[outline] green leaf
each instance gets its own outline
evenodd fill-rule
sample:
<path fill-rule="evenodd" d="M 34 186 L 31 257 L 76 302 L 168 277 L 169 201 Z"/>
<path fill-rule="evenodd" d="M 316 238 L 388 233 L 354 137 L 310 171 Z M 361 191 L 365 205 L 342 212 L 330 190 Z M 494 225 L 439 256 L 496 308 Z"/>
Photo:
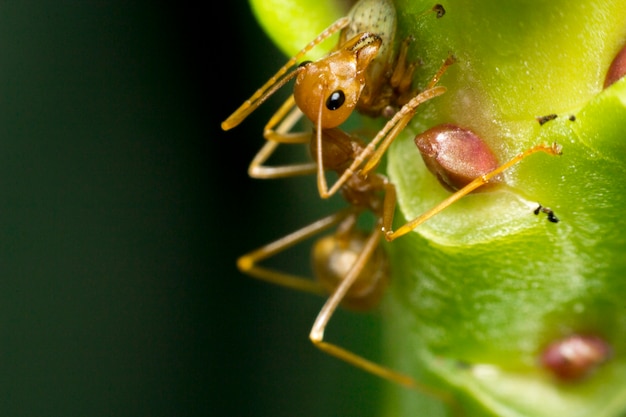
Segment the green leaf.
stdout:
<path fill-rule="evenodd" d="M 391 364 L 455 395 L 468 416 L 620 416 L 626 409 L 626 257 L 625 175 L 626 171 L 626 79 L 603 90 L 604 77 L 609 65 L 626 40 L 626 5 L 621 1 L 512 1 L 506 2 L 450 0 L 444 3 L 447 13 L 441 20 L 422 15 L 432 4 L 422 0 L 396 0 L 399 20 L 397 41 L 413 35 L 410 58 L 422 62 L 414 83 L 424 86 L 450 52 L 458 58 L 440 82 L 449 91 L 425 104 L 388 153 L 387 171 L 398 190 L 397 226 L 419 215 L 449 195 L 425 167 L 413 140 L 416 134 L 441 123 L 453 123 L 473 130 L 483 138 L 503 162 L 536 144 L 558 142 L 564 148 L 561 157 L 535 153 L 504 174 L 506 184 L 491 192 L 471 194 L 408 234 L 387 245 L 393 263 L 393 283 L 385 303 L 387 325 L 386 340 Z M 340 1 L 252 1 L 261 23 L 287 54 L 294 54 L 347 9 Z M 615 355 L 587 379 L 565 383 L 540 366 L 539 357 L 549 343 L 572 334 L 595 334 L 609 342 Z M 387 401 L 388 415 L 447 415 L 446 406 L 407 390 L 392 390 Z M 532 212 L 539 203 L 553 209 L 561 222 L 552 223 Z M 558 117 L 542 125 L 536 118 L 552 114 Z"/>

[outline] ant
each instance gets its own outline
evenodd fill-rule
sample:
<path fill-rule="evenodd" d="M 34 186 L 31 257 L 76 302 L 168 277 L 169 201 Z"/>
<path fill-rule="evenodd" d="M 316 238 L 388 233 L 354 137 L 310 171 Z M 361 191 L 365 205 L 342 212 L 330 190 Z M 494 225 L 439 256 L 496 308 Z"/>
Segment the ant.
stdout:
<path fill-rule="evenodd" d="M 419 94 L 411 87 L 416 63 L 407 63 L 406 58 L 411 39 L 404 39 L 395 55 L 394 44 L 397 18 L 393 3 L 389 0 L 359 0 L 346 15 L 333 23 L 294 56 L 273 76 L 221 124 L 223 131 L 234 128 L 286 83 L 295 78 L 293 94 L 283 103 L 266 124 L 263 135 L 267 142 L 254 157 L 248 169 L 250 177 L 268 179 L 317 173 L 317 188 L 322 199 L 336 194 L 367 159 L 367 166 L 358 174 L 364 176 L 377 166 L 382 156 L 398 134 L 408 123 L 419 105 L 445 92 L 445 87 L 435 86 L 452 59 L 448 58 L 426 89 Z M 325 175 L 326 164 L 323 157 L 326 138 L 333 135 L 325 133 L 342 125 L 355 110 L 371 117 L 383 116 L 390 119 L 385 127 L 353 160 L 333 185 L 329 187 Z M 272 167 L 264 165 L 280 144 L 308 144 L 316 148 L 315 162 Z M 327 55 L 316 61 L 304 61 L 288 72 L 302 58 L 316 46 L 336 32 L 340 32 L 338 46 Z M 304 114 L 314 124 L 314 132 L 293 132 L 292 129 Z M 435 12 L 439 18 L 446 12 L 441 5 L 435 5 L 429 12 Z"/>
<path fill-rule="evenodd" d="M 409 86 L 415 66 L 406 64 L 405 57 L 408 41 L 404 41 L 393 71 L 383 70 L 390 61 L 375 61 L 383 50 L 383 37 L 375 33 L 361 31 L 362 27 L 355 23 L 363 5 L 369 5 L 369 0 L 360 0 L 348 17 L 338 20 L 293 58 L 230 117 L 221 125 L 225 130 L 236 126 L 272 94 L 291 79 L 297 77 L 294 92 L 267 123 L 264 134 L 268 142 L 255 157 L 250 166 L 250 175 L 259 178 L 276 178 L 317 172 L 320 195 L 326 198 L 339 190 L 350 206 L 240 257 L 237 262 L 239 269 L 246 274 L 283 286 L 328 296 L 310 331 L 310 340 L 321 350 L 371 373 L 452 403 L 447 394 L 438 392 L 420 384 L 411 377 L 370 361 L 352 352 L 324 340 L 326 326 L 339 305 L 361 311 L 370 310 L 378 304 L 389 282 L 388 259 L 380 243 L 383 237 L 390 241 L 408 232 L 463 196 L 493 180 L 503 171 L 537 150 L 555 154 L 561 149 L 540 146 L 519 155 L 500 167 L 491 165 L 475 179 L 454 185 L 458 191 L 449 199 L 423 216 L 392 233 L 392 225 L 396 202 L 396 187 L 383 175 L 373 172 L 387 148 L 412 117 L 418 105 L 443 93 L 445 88 L 435 86 L 444 72 L 455 60 L 449 56 L 422 93 L 414 95 Z M 313 266 L 316 281 L 260 266 L 260 262 L 333 227 L 335 232 L 316 241 L 312 250 Z M 393 116 L 368 145 L 361 140 L 337 127 L 355 110 L 371 115 Z M 309 164 L 269 167 L 262 166 L 280 143 L 308 143 L 315 161 Z M 349 27 L 358 34 L 341 43 L 336 50 L 319 61 L 303 63 L 288 75 L 284 75 L 300 57 L 333 33 Z M 357 77 L 353 74 L 342 80 L 328 65 L 347 63 L 361 69 Z M 313 141 L 311 133 L 290 132 L 303 113 L 315 124 Z M 376 224 L 369 233 L 359 230 L 356 223 L 364 213 L 373 214 Z M 327 186 L 324 174 L 325 170 L 334 171 L 339 179 L 331 188 Z M 341 83 L 357 82 L 356 87 L 339 89 L 328 80 Z M 309 84 L 321 74 L 327 80 L 319 84 Z M 342 38 L 348 37 L 349 30 L 341 33 Z"/>
<path fill-rule="evenodd" d="M 292 58 L 263 86 L 221 125 L 225 131 L 240 123 L 270 96 L 295 77 L 294 92 L 269 120 L 264 129 L 264 136 L 268 141 L 255 156 L 249 167 L 249 175 L 258 178 L 276 178 L 317 173 L 317 186 L 321 197 L 327 198 L 340 191 L 350 206 L 238 258 L 237 264 L 241 272 L 283 286 L 328 296 L 311 329 L 310 338 L 314 345 L 323 351 L 378 376 L 438 397 L 449 402 L 447 395 L 421 385 L 413 379 L 324 340 L 325 328 L 339 305 L 361 311 L 372 310 L 380 301 L 389 280 L 387 255 L 379 244 L 384 230 L 391 228 L 396 202 L 395 186 L 384 176 L 374 172 L 385 151 L 410 120 L 420 104 L 444 93 L 446 88 L 436 85 L 448 67 L 454 63 L 454 57 L 449 56 L 422 92 L 410 89 L 416 64 L 405 62 L 411 38 L 402 42 L 397 57 L 393 53 L 393 40 L 396 28 L 395 8 L 390 0 L 360 0 L 347 16 L 335 22 Z M 332 227 L 336 232 L 316 240 L 312 252 L 315 281 L 259 266 L 260 262 Z M 339 127 L 355 110 L 372 117 L 384 116 L 390 119 L 368 145 Z M 273 167 L 263 165 L 281 143 L 308 144 L 314 161 L 310 163 Z M 333 52 L 315 62 L 306 61 L 287 73 L 294 64 L 314 47 L 337 31 L 341 31 L 338 46 Z M 369 233 L 356 228 L 363 213 L 372 213 L 376 224 Z M 314 125 L 313 134 L 291 131 L 302 116 L 306 116 Z M 339 179 L 329 188 L 326 182 L 325 171 L 334 171 Z M 437 4 L 432 10 L 443 16 L 443 8 Z M 363 169 L 358 168 L 367 161 Z"/>
<path fill-rule="evenodd" d="M 396 204 L 395 186 L 383 175 L 375 172 L 365 177 L 352 172 L 340 189 L 349 206 L 240 257 L 236 263 L 242 272 L 254 277 L 297 290 L 310 292 L 328 297 L 316 318 L 309 335 L 310 340 L 319 349 L 370 373 L 412 389 L 434 396 L 451 405 L 456 405 L 449 395 L 421 384 L 411 377 L 373 362 L 346 349 L 324 340 L 324 333 L 330 319 L 340 305 L 354 311 L 369 311 L 377 306 L 389 282 L 388 258 L 381 244 L 385 229 L 390 229 Z M 340 176 L 346 174 L 348 168 L 367 146 L 360 139 L 340 129 L 326 129 L 323 133 L 324 146 L 315 148 L 316 142 L 312 142 L 313 154 L 324 158 L 324 168 L 335 172 Z M 327 230 L 335 226 L 335 232 L 317 239 L 312 248 L 312 267 L 316 280 L 293 275 L 258 265 L 262 261 Z M 373 214 L 375 225 L 369 233 L 357 227 L 358 220 L 366 213 Z"/>

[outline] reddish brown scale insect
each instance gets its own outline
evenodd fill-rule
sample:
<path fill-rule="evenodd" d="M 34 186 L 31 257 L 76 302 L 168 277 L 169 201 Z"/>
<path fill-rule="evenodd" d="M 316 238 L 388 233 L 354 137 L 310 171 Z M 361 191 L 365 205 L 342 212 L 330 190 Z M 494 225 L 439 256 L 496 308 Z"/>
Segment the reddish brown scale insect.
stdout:
<path fill-rule="evenodd" d="M 626 46 L 624 46 L 618 53 L 612 62 L 607 72 L 604 83 L 604 88 L 608 87 L 623 77 L 626 73 Z"/>
<path fill-rule="evenodd" d="M 490 187 L 498 185 L 502 180 L 501 173 L 536 152 L 543 152 L 552 155 L 561 155 L 561 147 L 555 143 L 550 145 L 540 144 L 520 153 L 501 165 L 486 142 L 471 130 L 451 124 L 444 124 L 434 127 L 416 136 L 415 143 L 421 154 L 426 166 L 437 178 L 444 188 L 454 193 L 434 207 L 413 220 L 408 222 L 396 230 L 386 229 L 385 236 L 387 240 L 391 241 L 411 231 L 464 196 L 474 191 L 481 190 L 487 191 Z M 556 223 L 558 220 L 552 210 L 539 204 L 538 208 L 534 210 L 534 214 L 546 213 L 549 221 Z"/>
<path fill-rule="evenodd" d="M 584 335 L 574 334 L 554 342 L 547 346 L 543 351 L 540 359 L 541 365 L 559 379 L 568 382 L 573 382 L 581 380 L 589 376 L 600 366 L 609 360 L 612 355 L 612 350 L 609 344 L 603 339 L 597 336 L 591 335 Z"/>
<path fill-rule="evenodd" d="M 428 169 L 433 173 L 444 187 L 449 191 L 455 192 L 465 186 L 476 178 L 497 169 L 499 164 L 497 158 L 483 140 L 470 130 L 461 128 L 451 124 L 444 124 L 432 128 L 417 136 L 414 140 Z M 485 190 L 487 185 L 478 190 Z M 492 183 L 499 181 L 497 177 Z"/>

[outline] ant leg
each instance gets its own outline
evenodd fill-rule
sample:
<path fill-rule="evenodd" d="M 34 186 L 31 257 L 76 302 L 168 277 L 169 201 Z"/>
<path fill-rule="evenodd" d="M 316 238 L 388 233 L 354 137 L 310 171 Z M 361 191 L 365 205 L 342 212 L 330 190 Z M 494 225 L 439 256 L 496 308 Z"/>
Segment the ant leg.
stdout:
<path fill-rule="evenodd" d="M 328 299 L 320 311 L 312 327 L 309 337 L 313 344 L 322 351 L 365 371 L 419 392 L 438 398 L 447 404 L 456 404 L 448 393 L 442 392 L 421 384 L 411 377 L 398 372 L 373 362 L 337 345 L 324 341 L 324 332 L 330 319 L 365 266 L 380 242 L 382 233 L 381 229 L 377 227 L 368 238 L 360 254 L 346 276 Z"/>
<path fill-rule="evenodd" d="M 376 168 L 380 162 L 381 158 L 398 135 L 406 126 L 413 117 L 418 106 L 423 103 L 446 92 L 445 87 L 435 87 L 445 72 L 456 60 L 455 56 L 449 55 L 427 86 L 426 90 L 409 100 L 394 116 L 372 141 L 362 153 L 364 158 L 371 156 L 365 165 L 361 172 L 361 176 L 367 176 L 369 172 Z M 382 139 L 381 145 L 374 151 L 374 147 Z"/>
<path fill-rule="evenodd" d="M 348 274 L 328 299 L 320 311 L 315 321 L 310 333 L 310 338 L 316 347 L 329 354 L 345 361 L 368 372 L 396 382 L 407 387 L 412 387 L 416 384 L 412 378 L 383 367 L 342 348 L 324 341 L 324 331 L 330 319 L 352 285 L 356 280 L 362 269 L 380 241 L 381 235 L 381 231 L 377 228 L 369 237 L 362 251 Z"/>
<path fill-rule="evenodd" d="M 435 75 L 433 77 L 427 86 L 426 89 L 430 89 L 434 87 L 439 81 L 445 72 L 448 68 L 449 67 L 456 62 L 456 58 L 454 55 L 450 54 L 446 59 Z"/>
<path fill-rule="evenodd" d="M 407 125 L 415 113 L 418 106 L 423 103 L 444 93 L 447 88 L 440 86 L 435 86 L 438 82 L 449 66 L 457 60 L 450 54 L 435 75 L 429 83 L 427 89 L 413 97 L 401 108 L 394 115 L 377 134 L 371 142 L 354 159 L 353 163 L 342 174 L 329 190 L 325 183 L 325 178 L 320 188 L 320 193 L 323 198 L 329 197 L 338 191 L 345 183 L 358 169 L 365 160 L 368 161 L 359 174 L 365 177 L 378 166 L 382 157 L 392 143 L 399 134 Z M 318 177 L 321 176 L 320 169 L 318 169 Z M 317 184 L 322 183 L 321 178 Z M 382 141 L 378 148 L 375 147 Z M 321 140 L 318 136 L 318 141 Z"/>
<path fill-rule="evenodd" d="M 303 113 L 297 106 L 293 94 L 291 94 L 273 115 L 264 127 L 263 136 L 266 140 L 281 143 L 288 144 L 307 143 L 310 137 L 310 133 L 300 132 L 291 132 L 291 130 L 302 117 Z"/>
<path fill-rule="evenodd" d="M 382 157 L 392 143 L 398 135 L 407 125 L 415 113 L 415 111 L 419 105 L 444 93 L 447 89 L 441 86 L 437 86 L 426 90 L 414 97 L 408 102 L 392 117 L 375 137 L 355 160 L 360 162 L 356 166 L 369 157 L 369 159 L 360 174 L 364 176 L 377 167 Z M 376 149 L 376 145 L 381 142 L 380 146 Z"/>
<path fill-rule="evenodd" d="M 415 90 L 411 91 L 411 86 L 413 79 L 413 74 L 418 64 L 417 62 L 408 63 L 407 56 L 409 45 L 414 41 L 413 37 L 408 37 L 403 40 L 398 53 L 390 81 L 390 85 L 401 95 L 400 103 L 407 102 L 416 92 Z M 435 86 L 447 68 L 452 63 L 449 56 L 442 67 L 439 70 L 435 76 L 427 86 L 426 89 L 429 89 Z M 439 20 L 445 13 L 445 9 L 439 4 L 423 12 L 420 16 L 424 16 L 432 12 L 436 13 L 436 16 Z"/>
<path fill-rule="evenodd" d="M 383 209 L 381 219 L 382 217 L 382 232 L 384 233 L 388 230 L 392 230 L 392 226 L 397 202 L 397 197 L 395 185 L 391 181 L 387 181 L 384 185 L 385 193 L 384 191 Z"/>
<path fill-rule="evenodd" d="M 416 107 L 420 104 L 444 93 L 447 89 L 439 86 L 423 92 L 413 98 L 394 115 L 378 133 L 372 141 L 356 156 L 351 164 L 329 189 L 325 185 L 325 178 L 321 178 L 320 170 L 318 168 L 318 175 L 320 179 L 317 184 L 321 184 L 320 194 L 324 199 L 336 193 L 346 182 L 350 177 L 356 173 L 360 165 L 365 161 L 367 157 L 371 157 L 364 169 L 359 174 L 365 178 L 369 172 L 376 167 L 382 156 L 391 143 L 395 138 L 406 126 L 411 118 Z M 384 139 L 379 149 L 375 149 L 376 145 Z"/>
<path fill-rule="evenodd" d="M 366 176 L 377 167 L 384 154 L 395 139 L 406 126 L 413 117 L 418 106 L 427 101 L 442 94 L 446 91 L 445 87 L 436 87 L 436 85 L 449 66 L 455 62 L 454 56 L 449 55 L 427 86 L 426 90 L 411 99 L 392 117 L 378 134 L 355 160 L 360 160 L 359 163 L 369 157 L 369 159 L 361 171 L 360 175 Z M 382 142 L 378 148 L 374 150 L 375 146 L 382 140 Z"/>
<path fill-rule="evenodd" d="M 233 128 L 239 124 L 250 114 L 257 108 L 270 96 L 296 75 L 298 71 L 294 71 L 286 75 L 284 74 L 312 49 L 326 39 L 338 31 L 346 27 L 349 23 L 349 17 L 342 17 L 329 26 L 312 41 L 308 44 L 289 60 L 286 64 L 247 100 L 230 116 L 223 122 L 221 126 L 223 130 L 228 130 Z"/>
<path fill-rule="evenodd" d="M 304 132 L 289 132 L 293 127 L 302 117 L 302 113 L 296 105 L 292 94 L 276 112 L 268 122 L 264 129 L 264 136 L 268 141 L 257 153 L 249 165 L 248 172 L 250 176 L 254 178 L 267 179 L 290 177 L 298 175 L 307 175 L 315 173 L 317 165 L 313 162 L 309 163 L 296 164 L 281 166 L 267 166 L 263 165 L 271 156 L 280 144 L 303 144 L 308 143 L 311 139 L 311 134 Z M 278 127 L 274 131 L 274 126 L 278 124 Z"/>
<path fill-rule="evenodd" d="M 312 223 L 275 241 L 261 247 L 240 257 L 237 261 L 238 269 L 242 272 L 253 277 L 275 284 L 301 291 L 309 292 L 321 295 L 326 294 L 322 287 L 318 282 L 305 278 L 258 266 L 259 262 L 269 258 L 339 223 L 354 213 L 354 209 L 346 209 L 330 215 Z"/>
<path fill-rule="evenodd" d="M 487 183 L 493 178 L 532 154 L 538 152 L 544 152 L 550 155 L 556 156 L 561 154 L 562 147 L 554 142 L 551 146 L 543 144 L 537 145 L 517 155 L 502 165 L 490 172 L 475 179 L 440 203 L 434 207 L 413 220 L 408 222 L 395 231 L 389 229 L 385 230 L 385 237 L 387 241 L 392 241 L 414 229 L 449 206 L 474 190 Z"/>
<path fill-rule="evenodd" d="M 315 173 L 317 167 L 312 163 L 306 163 L 271 167 L 262 165 L 273 153 L 280 143 L 271 141 L 269 141 L 263 146 L 255 156 L 250 165 L 248 171 L 250 177 L 262 179 L 271 179 L 289 177 L 300 175 L 309 175 Z"/>
<path fill-rule="evenodd" d="M 410 43 L 414 40 L 412 37 L 407 37 L 401 44 L 399 51 L 389 83 L 401 96 L 403 98 L 406 93 L 413 94 L 414 92 L 410 91 L 413 79 L 414 72 L 417 66 L 416 62 L 409 63 L 407 60 L 407 55 Z"/>

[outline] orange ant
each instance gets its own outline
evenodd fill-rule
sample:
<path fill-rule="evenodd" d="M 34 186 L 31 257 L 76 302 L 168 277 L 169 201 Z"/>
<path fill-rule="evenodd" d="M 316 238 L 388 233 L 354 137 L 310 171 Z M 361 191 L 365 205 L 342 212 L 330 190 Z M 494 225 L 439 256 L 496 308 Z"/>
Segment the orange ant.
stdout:
<path fill-rule="evenodd" d="M 328 197 L 340 190 L 350 207 L 330 215 L 239 258 L 237 264 L 241 271 L 254 277 L 299 290 L 330 295 L 318 315 L 310 332 L 310 340 L 321 350 L 375 375 L 438 397 L 453 405 L 449 396 L 422 385 L 410 377 L 368 360 L 350 351 L 324 340 L 326 326 L 339 305 L 362 311 L 373 309 L 380 300 L 389 281 L 387 256 L 380 245 L 381 237 L 392 240 L 408 232 L 463 196 L 495 179 L 503 171 L 532 153 L 539 151 L 556 154 L 561 151 L 555 145 L 551 147 L 539 146 L 519 155 L 500 167 L 491 165 L 475 179 L 455 184 L 458 191 L 440 205 L 393 233 L 392 225 L 396 202 L 395 186 L 383 175 L 373 172 L 387 148 L 412 117 L 418 105 L 443 93 L 445 88 L 435 86 L 454 58 L 450 56 L 422 93 L 415 95 L 410 88 L 414 65 L 406 64 L 405 57 L 408 41 L 403 42 L 397 60 L 379 59 L 388 56 L 383 48 L 385 39 L 392 39 L 396 24 L 379 29 L 380 19 L 359 24 L 365 5 L 374 11 L 388 4 L 390 13 L 395 12 L 391 3 L 377 1 L 375 8 L 367 0 L 360 0 L 348 16 L 337 21 L 302 50 L 221 125 L 225 130 L 235 127 L 272 94 L 296 76 L 294 92 L 265 126 L 264 136 L 268 141 L 251 162 L 249 171 L 251 176 L 261 178 L 285 177 L 318 172 L 317 184 L 321 197 Z M 316 281 L 259 266 L 260 262 L 332 227 L 336 228 L 334 234 L 317 239 L 312 250 L 313 264 Z M 338 127 L 355 109 L 371 116 L 393 116 L 368 145 Z M 309 164 L 270 167 L 262 166 L 280 143 L 308 143 L 315 161 Z M 342 30 L 339 48 L 319 61 L 302 64 L 289 74 L 284 73 L 312 48 L 338 30 Z M 290 131 L 304 113 L 315 125 L 314 141 L 311 134 Z M 357 220 L 366 212 L 373 213 L 376 225 L 370 233 L 357 230 Z M 335 171 L 339 179 L 329 189 L 324 174 L 326 170 Z M 362 31 L 375 26 L 376 32 Z"/>
<path fill-rule="evenodd" d="M 372 310 L 380 301 L 389 281 L 388 258 L 380 243 L 385 229 L 390 229 L 396 204 L 395 186 L 382 174 L 375 172 L 365 177 L 351 172 L 340 189 L 350 206 L 240 257 L 237 263 L 239 269 L 246 274 L 280 285 L 321 295 L 329 295 L 313 324 L 309 336 L 314 345 L 323 351 L 370 373 L 439 398 L 449 404 L 456 405 L 448 395 L 421 384 L 410 377 L 371 361 L 348 350 L 324 340 L 326 326 L 339 305 L 358 311 Z M 340 129 L 325 129 L 323 133 L 324 145 L 320 148 L 315 141 L 311 143 L 313 154 L 324 159 L 324 168 L 335 171 L 340 176 L 346 174 L 348 168 L 366 147 L 362 141 Z M 312 266 L 316 281 L 257 265 L 262 261 L 322 232 L 335 226 L 335 233 L 320 238 L 314 243 L 312 251 Z M 373 214 L 376 224 L 368 234 L 356 226 L 360 216 L 367 212 Z"/>
<path fill-rule="evenodd" d="M 294 92 L 265 125 L 264 136 L 268 141 L 256 155 L 249 168 L 250 176 L 260 178 L 275 178 L 316 173 L 319 193 L 324 199 L 340 191 L 351 206 L 315 222 L 278 240 L 240 257 L 237 264 L 241 271 L 251 276 L 296 289 L 330 296 L 320 311 L 310 332 L 310 340 L 321 350 L 378 376 L 448 400 L 446 395 L 420 385 L 411 377 L 398 373 L 324 340 L 324 330 L 339 304 L 361 311 L 370 310 L 380 301 L 389 280 L 386 254 L 379 245 L 384 230 L 391 227 L 396 201 L 395 186 L 382 175 L 369 172 L 376 168 L 385 151 L 410 120 L 420 104 L 445 92 L 445 87 L 435 86 L 445 71 L 455 60 L 449 56 L 422 93 L 417 94 L 411 87 L 415 65 L 405 62 L 410 39 L 402 43 L 397 57 L 393 56 L 393 39 L 396 27 L 395 10 L 390 0 L 360 0 L 346 17 L 339 19 L 291 59 L 263 86 L 222 124 L 224 131 L 235 127 L 278 89 L 295 77 Z M 317 240 L 312 251 L 315 281 L 259 266 L 260 262 L 332 227 L 336 228 L 335 234 Z M 383 116 L 391 118 L 367 146 L 360 139 L 338 128 L 355 110 L 370 116 Z M 314 159 L 312 163 L 273 167 L 263 165 L 281 143 L 308 143 Z M 288 70 L 312 48 L 341 29 L 339 45 L 334 51 L 318 61 L 302 63 L 286 75 Z M 365 211 L 374 214 L 376 225 L 370 233 L 357 230 L 357 221 Z M 314 134 L 290 131 L 303 114 L 314 123 Z M 338 174 L 338 180 L 329 189 L 325 176 L 326 169 Z M 442 15 L 444 9 L 437 5 L 433 10 Z M 358 168 L 367 160 L 363 170 Z"/>
<path fill-rule="evenodd" d="M 418 94 L 411 87 L 415 65 L 406 61 L 410 38 L 401 43 L 398 53 L 394 55 L 394 40 L 396 29 L 396 12 L 391 0 L 359 0 L 345 17 L 338 19 L 295 55 L 273 76 L 229 117 L 222 124 L 223 131 L 234 128 L 286 83 L 295 78 L 294 92 L 273 115 L 264 128 L 264 137 L 268 141 L 253 158 L 248 171 L 251 177 L 268 179 L 316 173 L 319 193 L 322 198 L 328 198 L 340 190 L 365 160 L 369 161 L 359 175 L 365 176 L 375 168 L 388 147 L 407 124 L 420 104 L 444 93 L 446 88 L 436 85 L 444 69 L 439 71 L 424 91 Z M 354 159 L 330 188 L 324 173 L 326 166 L 323 155 L 326 131 L 337 128 L 347 120 L 354 110 L 372 117 L 384 116 L 390 119 L 385 128 Z M 280 144 L 304 144 L 312 142 L 315 137 L 317 153 L 315 162 L 270 167 L 264 165 Z M 292 67 L 313 48 L 340 30 L 338 46 L 330 53 L 317 61 L 305 61 L 289 72 Z M 314 133 L 290 131 L 304 114 L 314 125 Z M 445 12 L 441 4 L 430 9 L 440 18 Z M 402 106 L 402 117 L 393 117 Z M 447 60 L 443 69 L 451 63 Z"/>

